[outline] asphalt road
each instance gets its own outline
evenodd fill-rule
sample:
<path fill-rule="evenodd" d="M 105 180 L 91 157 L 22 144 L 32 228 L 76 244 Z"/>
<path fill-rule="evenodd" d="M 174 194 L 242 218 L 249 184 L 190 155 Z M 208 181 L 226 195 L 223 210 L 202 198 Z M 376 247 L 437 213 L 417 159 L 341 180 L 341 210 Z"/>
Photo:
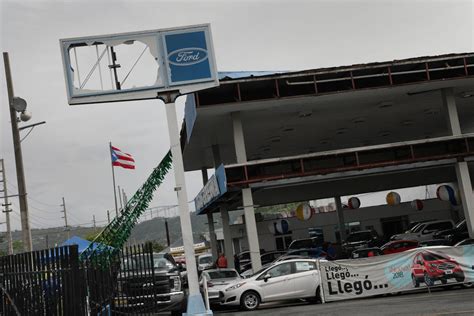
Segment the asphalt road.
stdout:
<path fill-rule="evenodd" d="M 442 316 L 450 315 L 463 316 L 474 316 L 474 288 L 468 289 L 455 288 L 450 290 L 439 289 L 428 293 L 405 294 L 394 296 L 362 299 L 334 302 L 323 304 L 309 304 L 305 302 L 269 303 L 261 305 L 257 311 L 249 312 L 244 312 L 236 310 L 222 310 L 214 311 L 214 315 L 237 316 L 270 315 L 274 316 L 281 315 L 339 315 L 362 316 L 375 315 L 379 316 L 388 315 L 419 315 Z"/>

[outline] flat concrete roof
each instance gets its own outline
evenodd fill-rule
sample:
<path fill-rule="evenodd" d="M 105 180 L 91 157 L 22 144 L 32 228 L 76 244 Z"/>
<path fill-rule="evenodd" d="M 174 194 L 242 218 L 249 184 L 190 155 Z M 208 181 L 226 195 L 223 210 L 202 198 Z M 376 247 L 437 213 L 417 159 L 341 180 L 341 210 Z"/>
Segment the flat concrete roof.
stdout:
<path fill-rule="evenodd" d="M 222 161 L 226 165 L 236 163 L 231 113 L 241 112 L 248 160 L 274 158 L 348 148 L 438 137 L 449 135 L 441 94 L 442 88 L 452 88 L 457 105 L 463 133 L 474 133 L 474 97 L 466 97 L 474 92 L 474 53 L 467 53 L 415 58 L 386 62 L 346 66 L 232 79 L 228 78 L 221 79 L 219 87 L 202 91 L 189 96 L 194 99 L 196 106 L 196 119 L 188 143 L 185 127 L 181 137 L 185 170 L 189 171 L 215 167 L 211 147 L 218 144 Z"/>

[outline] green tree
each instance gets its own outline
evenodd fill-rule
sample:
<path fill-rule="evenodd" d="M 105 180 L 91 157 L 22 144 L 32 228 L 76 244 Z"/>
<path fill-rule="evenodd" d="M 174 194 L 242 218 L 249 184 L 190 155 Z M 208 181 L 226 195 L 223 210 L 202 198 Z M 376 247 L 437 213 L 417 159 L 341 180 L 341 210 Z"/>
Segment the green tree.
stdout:
<path fill-rule="evenodd" d="M 16 240 L 12 242 L 12 244 L 13 252 L 16 253 L 22 252 L 24 248 L 23 247 L 23 242 L 20 240 Z"/>
<path fill-rule="evenodd" d="M 88 233 L 85 237 L 85 239 L 92 242 L 93 241 L 94 241 L 101 232 L 102 231 L 94 231 L 90 233 Z"/>

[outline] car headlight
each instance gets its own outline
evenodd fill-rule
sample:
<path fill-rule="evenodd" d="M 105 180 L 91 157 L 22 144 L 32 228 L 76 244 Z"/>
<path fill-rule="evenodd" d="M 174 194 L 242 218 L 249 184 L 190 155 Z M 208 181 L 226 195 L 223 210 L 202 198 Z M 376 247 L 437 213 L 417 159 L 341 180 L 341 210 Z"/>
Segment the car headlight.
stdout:
<path fill-rule="evenodd" d="M 181 281 L 179 276 L 172 276 L 171 275 L 170 280 L 172 280 L 173 284 L 172 289 L 174 291 L 180 291 L 181 289 Z"/>
<path fill-rule="evenodd" d="M 238 283 L 230 287 L 229 287 L 225 290 L 226 292 L 229 291 L 235 290 L 239 288 L 245 284 L 247 282 L 241 282 L 239 283 Z"/>

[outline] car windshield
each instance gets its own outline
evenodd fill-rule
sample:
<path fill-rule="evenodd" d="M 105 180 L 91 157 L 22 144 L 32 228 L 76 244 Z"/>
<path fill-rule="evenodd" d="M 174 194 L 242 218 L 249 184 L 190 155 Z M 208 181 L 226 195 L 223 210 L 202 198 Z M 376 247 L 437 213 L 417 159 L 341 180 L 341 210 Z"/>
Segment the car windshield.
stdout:
<path fill-rule="evenodd" d="M 448 259 L 447 258 L 442 256 L 438 254 L 432 253 L 425 253 L 424 252 L 423 257 L 426 261 L 444 260 Z"/>
<path fill-rule="evenodd" d="M 149 256 L 138 256 L 130 258 L 125 258 L 121 263 L 121 271 L 144 270 L 148 270 L 152 269 L 152 264 Z M 160 271 L 169 271 L 175 269 L 175 265 L 164 257 L 154 256 L 153 259 L 153 268 Z"/>
<path fill-rule="evenodd" d="M 474 244 L 474 239 L 466 239 L 462 241 L 455 245 L 457 246 L 461 246 Z"/>
<path fill-rule="evenodd" d="M 370 240 L 371 238 L 371 233 L 369 232 L 356 232 L 358 233 L 353 233 L 348 236 L 347 238 L 347 242 L 357 242 L 361 241 Z"/>
<path fill-rule="evenodd" d="M 421 223 L 412 228 L 411 232 L 414 233 L 420 232 L 425 226 L 423 223 Z"/>
<path fill-rule="evenodd" d="M 297 240 L 292 243 L 290 248 L 292 249 L 307 248 L 312 248 L 313 243 L 311 239 L 304 239 L 302 240 Z"/>
<path fill-rule="evenodd" d="M 238 255 L 240 260 L 250 260 L 250 254 L 249 252 L 245 252 L 243 253 L 242 253 Z"/>
<path fill-rule="evenodd" d="M 463 220 L 456 225 L 456 229 L 465 229 L 467 227 L 466 222 L 467 221 Z"/>
<path fill-rule="evenodd" d="M 259 270 L 251 275 L 252 277 L 261 273 L 269 268 L 269 266 L 264 266 L 266 267 L 263 267 Z"/>
<path fill-rule="evenodd" d="M 207 264 L 212 263 L 213 260 L 211 256 L 205 256 L 207 257 L 203 257 L 199 258 L 199 263 L 202 264 Z"/>
<path fill-rule="evenodd" d="M 211 280 L 220 279 L 237 278 L 238 276 L 237 272 L 236 271 L 228 270 L 223 270 L 219 271 L 214 271 L 208 272 L 208 274 L 211 279 Z"/>

